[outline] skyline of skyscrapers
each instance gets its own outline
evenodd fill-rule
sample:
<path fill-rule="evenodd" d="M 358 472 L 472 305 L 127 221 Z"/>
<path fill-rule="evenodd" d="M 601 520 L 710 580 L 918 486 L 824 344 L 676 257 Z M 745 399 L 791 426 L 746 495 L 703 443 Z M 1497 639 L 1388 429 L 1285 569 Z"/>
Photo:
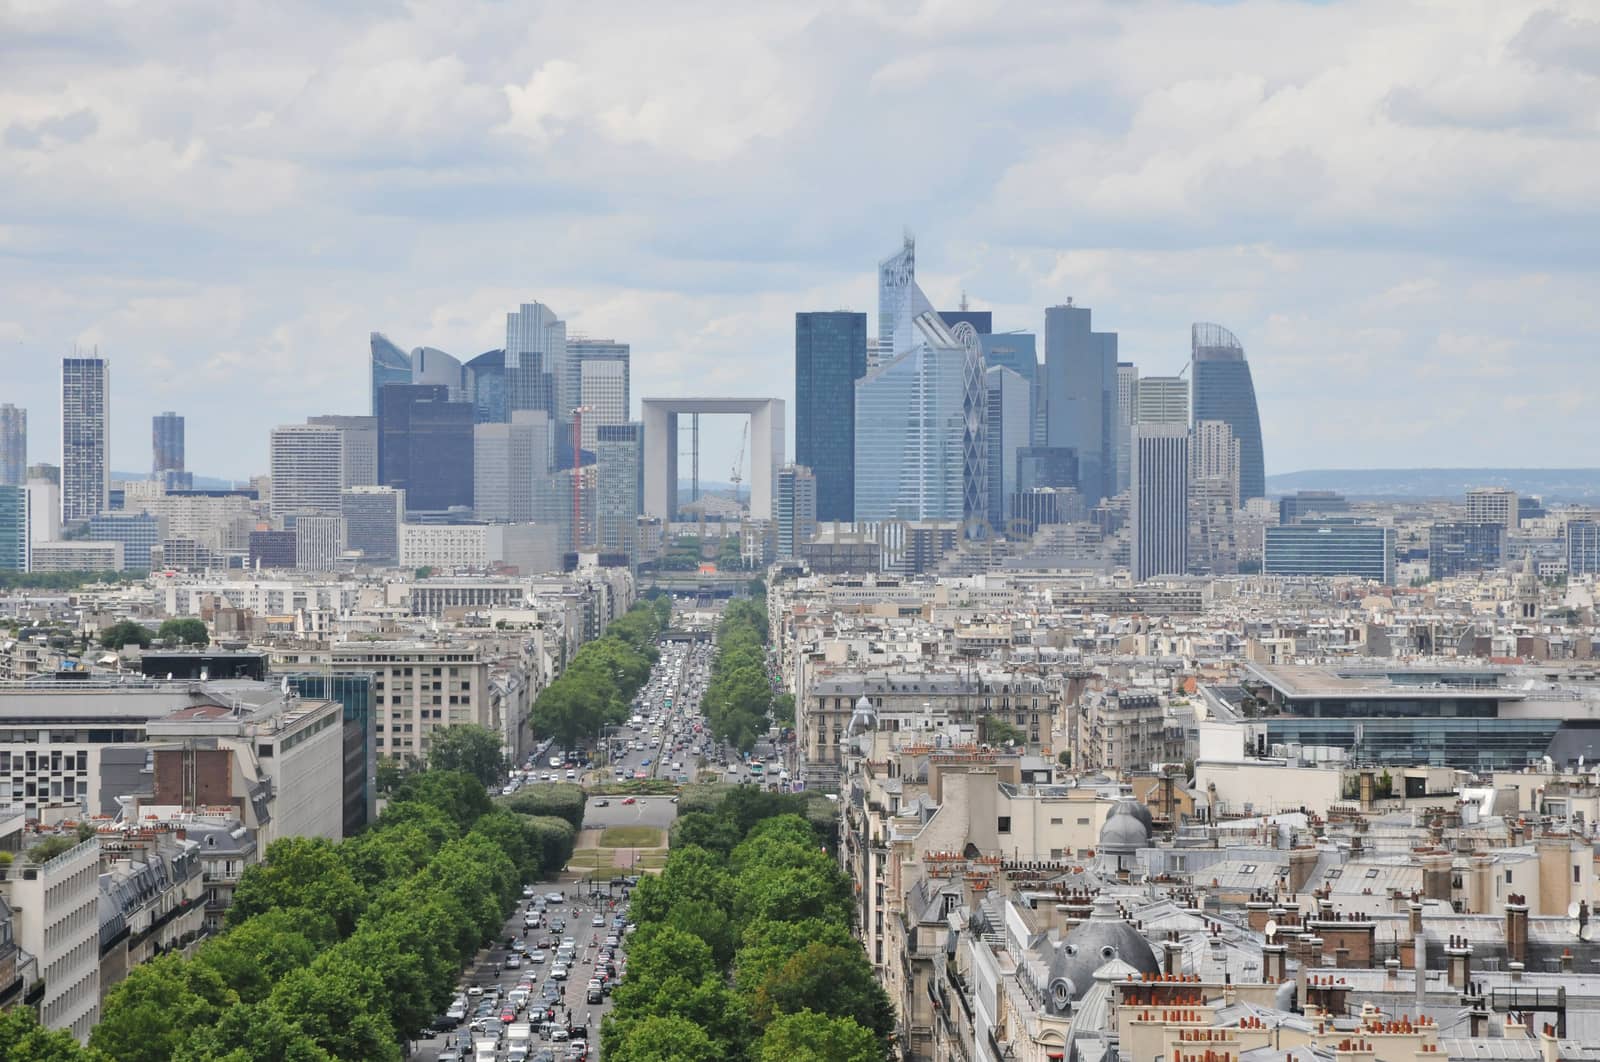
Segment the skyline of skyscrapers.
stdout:
<path fill-rule="evenodd" d="M 97 356 L 63 358 L 61 404 L 61 491 L 63 524 L 86 520 L 107 508 L 109 500 L 109 467 L 107 450 L 109 434 L 109 361 Z"/>
<path fill-rule="evenodd" d="M 186 489 L 191 483 L 185 472 L 185 419 L 171 410 L 152 417 L 152 478 L 179 489 Z"/>
<path fill-rule="evenodd" d="M 438 511 L 473 507 L 474 409 L 470 403 L 452 400 L 447 385 L 385 385 L 378 425 L 378 470 L 381 484 L 407 491 L 407 502 L 412 511 Z"/>
<path fill-rule="evenodd" d="M 1191 408 L 1194 421 L 1213 420 L 1228 423 L 1240 445 L 1240 483 L 1242 500 L 1265 496 L 1264 458 L 1259 413 L 1251 372 L 1242 345 L 1232 332 L 1217 324 L 1197 323 L 1191 327 Z"/>
<path fill-rule="evenodd" d="M 1089 308 L 1066 303 L 1045 309 L 1045 370 L 1047 442 L 1050 447 L 1069 447 L 1077 452 L 1079 489 L 1090 506 L 1097 505 L 1111 493 L 1115 475 L 1115 428 L 1117 381 L 1117 332 L 1094 332 Z"/>

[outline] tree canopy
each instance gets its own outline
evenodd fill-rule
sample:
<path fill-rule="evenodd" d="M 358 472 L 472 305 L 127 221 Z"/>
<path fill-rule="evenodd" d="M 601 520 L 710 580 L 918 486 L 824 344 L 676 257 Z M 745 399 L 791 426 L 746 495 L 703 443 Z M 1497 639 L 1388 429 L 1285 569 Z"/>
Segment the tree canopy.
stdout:
<path fill-rule="evenodd" d="M 670 620 L 670 604 L 665 615 L 651 602 L 641 601 L 609 625 L 602 637 L 581 645 L 559 677 L 538 695 L 531 710 L 534 731 L 569 746 L 599 735 L 603 728 L 621 723 L 628 717 L 632 699 L 647 680 L 658 655 L 655 642 Z"/>
<path fill-rule="evenodd" d="M 191 617 L 166 619 L 157 630 L 157 637 L 164 642 L 204 647 L 210 644 L 209 633 L 203 620 Z"/>
<path fill-rule="evenodd" d="M 770 725 L 773 706 L 772 682 L 767 672 L 765 649 L 767 626 L 765 597 L 731 601 L 725 610 L 717 631 L 717 653 L 703 701 L 704 710 L 712 731 L 719 739 L 747 752 Z"/>
<path fill-rule="evenodd" d="M 148 628 L 132 620 L 123 620 L 107 628 L 101 632 L 99 639 L 101 645 L 106 648 L 118 650 L 129 644 L 136 644 L 142 648 L 150 646 L 156 637 Z"/>
<path fill-rule="evenodd" d="M 461 771 L 475 778 L 486 787 L 493 787 L 501 782 L 506 768 L 506 758 L 500 736 L 486 727 L 475 724 L 455 724 L 434 729 L 429 736 L 428 765 L 432 770 Z"/>

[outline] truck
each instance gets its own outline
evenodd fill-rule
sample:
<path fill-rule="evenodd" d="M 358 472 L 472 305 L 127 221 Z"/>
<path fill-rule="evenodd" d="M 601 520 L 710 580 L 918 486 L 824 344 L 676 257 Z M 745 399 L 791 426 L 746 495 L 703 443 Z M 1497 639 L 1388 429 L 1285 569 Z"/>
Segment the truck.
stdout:
<path fill-rule="evenodd" d="M 517 1052 L 521 1049 L 520 1054 L 524 1057 L 531 1052 L 532 1038 L 532 1028 L 531 1023 L 519 1021 L 509 1024 L 507 1034 L 507 1048 L 508 1054 Z"/>

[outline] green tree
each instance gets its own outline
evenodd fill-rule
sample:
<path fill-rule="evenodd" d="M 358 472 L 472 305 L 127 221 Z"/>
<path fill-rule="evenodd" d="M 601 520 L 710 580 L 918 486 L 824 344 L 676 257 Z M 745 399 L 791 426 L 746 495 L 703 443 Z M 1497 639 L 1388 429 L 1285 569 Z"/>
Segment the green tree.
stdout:
<path fill-rule="evenodd" d="M 671 828 L 671 845 L 674 850 L 683 847 L 694 846 L 718 853 L 725 861 L 728 854 L 739 841 L 740 836 L 734 823 L 727 817 L 700 812 L 681 814 Z"/>
<path fill-rule="evenodd" d="M 806 1009 L 797 1013 L 778 1015 L 769 1023 L 754 1051 L 755 1062 L 880 1062 L 884 1057 L 884 1046 L 871 1031 L 850 1018 L 834 1018 Z"/>
<path fill-rule="evenodd" d="M 455 724 L 446 727 L 434 729 L 429 737 L 428 766 L 432 770 L 461 771 L 476 777 L 486 788 L 500 783 L 506 768 L 506 759 L 500 737 L 488 728 L 474 724 Z"/>
<path fill-rule="evenodd" d="M 341 937 L 349 934 L 367 901 L 367 896 L 332 843 L 325 838 L 287 837 L 271 843 L 263 862 L 250 866 L 243 874 L 227 913 L 227 923 L 231 926 L 241 925 L 250 918 L 270 911 L 304 908 L 331 916 Z"/>
<path fill-rule="evenodd" d="M 334 1056 L 318 1044 L 292 1019 L 265 1002 L 256 1004 L 237 1006 L 226 1011 L 215 1025 L 195 1028 L 183 1049 L 173 1056 L 176 1062 L 255 1062 L 269 1058 L 277 1062 L 334 1062 Z"/>
<path fill-rule="evenodd" d="M 983 741 L 995 745 L 1004 745 L 1008 743 L 1025 744 L 1028 737 L 1024 732 L 1006 720 L 996 715 L 987 715 L 982 717 Z"/>
<path fill-rule="evenodd" d="M 259 1002 L 267 997 L 275 984 L 290 971 L 310 964 L 319 947 L 334 940 L 334 927 L 331 917 L 302 909 L 267 911 L 206 942 L 197 953 L 194 964 L 214 971 L 226 987 L 237 995 L 239 1001 L 248 1004 Z M 107 1014 L 113 1009 L 108 999 Z"/>
<path fill-rule="evenodd" d="M 793 955 L 758 986 L 751 1003 L 752 1016 L 760 1026 L 779 1014 L 794 1014 L 810 1008 L 834 1017 L 849 1017 L 885 1041 L 895 1027 L 893 1007 L 858 946 L 848 948 L 817 942 L 808 945 Z"/>
<path fill-rule="evenodd" d="M 819 919 L 807 919 L 796 921 L 780 921 L 762 920 L 748 924 L 743 933 L 734 971 L 734 983 L 737 990 L 747 997 L 753 997 L 766 979 L 770 977 L 794 955 L 810 944 L 819 943 L 847 950 L 858 946 L 847 925 L 839 922 Z"/>
<path fill-rule="evenodd" d="M 772 699 L 772 716 L 775 721 L 792 727 L 795 722 L 795 702 L 793 694 L 789 693 L 776 694 Z"/>
<path fill-rule="evenodd" d="M 102 646 L 109 649 L 118 650 L 129 644 L 135 644 L 142 648 L 150 646 L 154 639 L 152 632 L 146 627 L 132 620 L 123 620 L 102 631 L 99 640 Z"/>
<path fill-rule="evenodd" d="M 586 805 L 586 796 L 583 789 L 575 784 L 555 783 L 527 787 L 510 797 L 501 799 L 500 803 L 509 810 L 525 815 L 538 817 L 551 816 L 562 818 L 571 824 L 575 830 L 581 829 Z"/>
<path fill-rule="evenodd" d="M 209 645 L 210 639 L 205 623 L 200 618 L 174 618 L 163 621 L 157 633 L 159 639 L 170 644 L 183 644 L 203 647 Z"/>
<path fill-rule="evenodd" d="M 28 1062 L 81 1062 L 91 1057 L 67 1031 L 53 1031 L 41 1027 L 32 1007 L 18 1006 L 9 1011 L 0 1012 L 0 1059 L 28 1060 Z"/>
<path fill-rule="evenodd" d="M 228 988 L 220 975 L 209 966 L 168 954 L 138 965 L 109 992 L 101 1021 L 93 1029 L 90 1046 L 121 1062 L 163 1062 L 172 1057 L 194 1028 L 216 1022 L 224 1011 L 238 1002 L 238 996 Z"/>
<path fill-rule="evenodd" d="M 653 1016 L 626 1023 L 615 1022 L 608 1016 L 603 1032 L 603 1055 L 610 1062 L 724 1062 L 724 1047 L 713 1042 L 698 1025 L 684 1018 Z"/>
<path fill-rule="evenodd" d="M 336 1058 L 369 1060 L 373 1062 L 398 1062 L 401 1056 L 394 1029 L 382 1004 L 383 985 L 378 972 L 355 964 L 344 955 L 330 952 L 308 969 L 293 971 L 278 983 L 267 1004 L 302 1030 L 313 1042 Z"/>
<path fill-rule="evenodd" d="M 464 831 L 492 806 L 482 783 L 472 776 L 460 771 L 429 770 L 409 776 L 397 791 L 394 799 L 401 801 L 416 801 L 439 809 L 455 822 L 459 830 Z"/>

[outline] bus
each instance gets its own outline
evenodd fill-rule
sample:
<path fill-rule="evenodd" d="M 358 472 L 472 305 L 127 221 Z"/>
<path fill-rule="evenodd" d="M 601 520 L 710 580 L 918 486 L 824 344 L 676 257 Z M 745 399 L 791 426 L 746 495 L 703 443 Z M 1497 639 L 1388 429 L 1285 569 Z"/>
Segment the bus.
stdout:
<path fill-rule="evenodd" d="M 754 761 L 749 764 L 748 770 L 750 774 L 755 777 L 761 777 L 764 772 L 764 767 L 762 763 L 758 761 Z"/>

